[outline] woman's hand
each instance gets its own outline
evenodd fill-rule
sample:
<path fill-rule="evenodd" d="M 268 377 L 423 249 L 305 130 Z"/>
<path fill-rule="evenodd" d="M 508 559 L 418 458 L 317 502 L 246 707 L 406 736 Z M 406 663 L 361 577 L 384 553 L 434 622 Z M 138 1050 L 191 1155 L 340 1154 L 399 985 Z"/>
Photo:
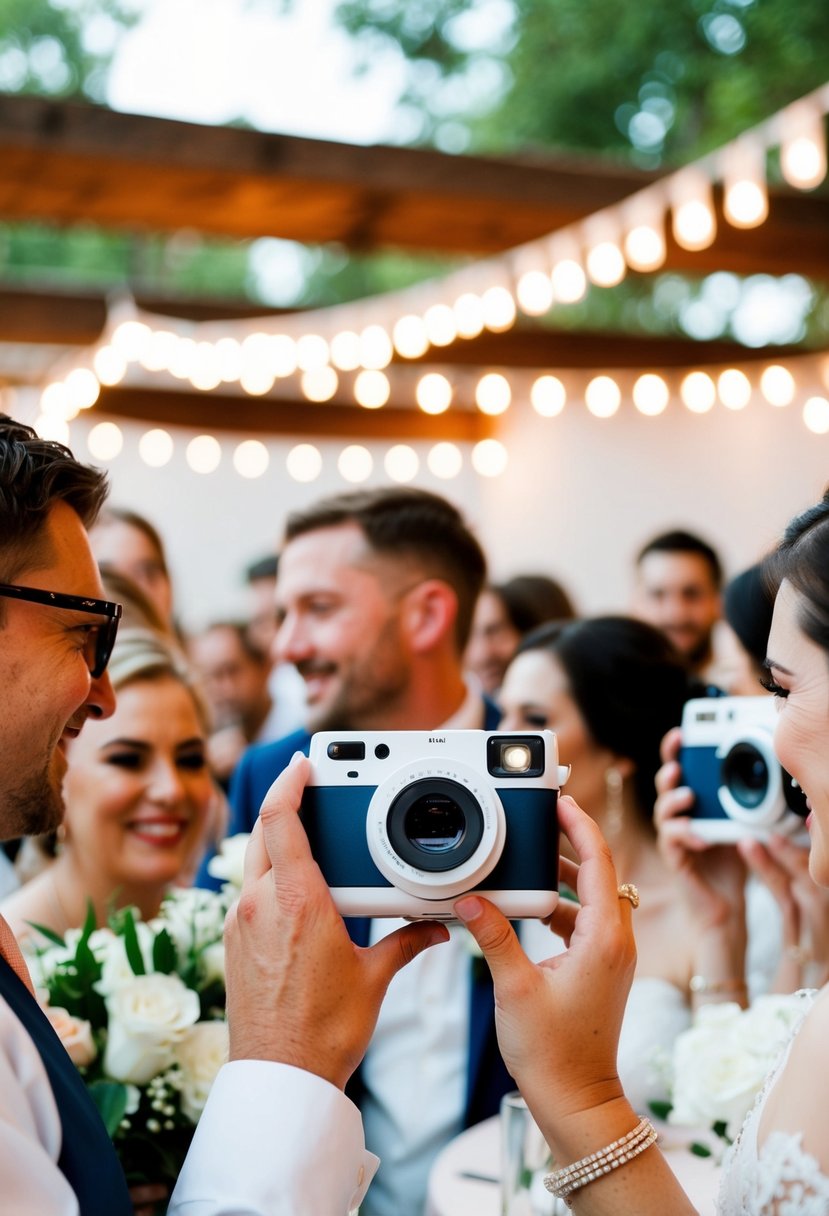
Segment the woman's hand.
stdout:
<path fill-rule="evenodd" d="M 803 986 L 821 987 L 829 977 L 829 891 L 815 883 L 809 872 L 809 850 L 787 838 L 777 835 L 764 844 L 751 838 L 741 841 L 738 848 L 743 859 L 754 874 L 766 884 L 780 907 L 783 933 L 783 955 L 773 986 L 779 992 L 794 991 Z"/>
<path fill-rule="evenodd" d="M 616 1066 L 617 1044 L 636 959 L 631 923 L 632 903 L 617 895 L 617 878 L 610 852 L 596 824 L 567 795 L 558 802 L 560 823 L 581 864 L 562 861 L 562 877 L 578 891 L 579 907 L 562 901 L 550 921 L 568 942 L 568 950 L 536 965 L 525 955 L 509 922 L 489 901 L 471 894 L 458 901 L 454 909 L 478 942 L 488 962 L 494 979 L 498 1040 L 505 1063 L 545 1133 L 566 1118 L 623 1096 Z"/>
<path fill-rule="evenodd" d="M 663 739 L 661 749 L 663 764 L 655 778 L 657 793 L 654 814 L 660 851 L 667 865 L 681 881 L 690 911 L 699 932 L 719 928 L 729 924 L 744 925 L 746 867 L 737 850 L 731 845 L 712 845 L 696 834 L 688 814 L 694 804 L 694 795 L 689 787 L 680 785 L 681 773 L 678 757 L 681 744 L 681 728 L 673 728 Z"/>

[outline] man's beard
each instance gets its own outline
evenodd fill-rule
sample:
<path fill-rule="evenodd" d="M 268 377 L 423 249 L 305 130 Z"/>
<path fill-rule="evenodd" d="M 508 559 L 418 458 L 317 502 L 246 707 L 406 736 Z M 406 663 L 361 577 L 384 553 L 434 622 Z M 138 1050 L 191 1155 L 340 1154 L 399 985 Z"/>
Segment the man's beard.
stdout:
<path fill-rule="evenodd" d="M 309 705 L 306 710 L 307 729 L 312 733 L 324 730 L 360 730 L 381 728 L 385 713 L 392 709 L 396 710 L 411 684 L 411 674 L 399 643 L 399 628 L 396 618 L 392 617 L 382 627 L 371 655 L 363 658 L 357 671 L 348 671 L 330 701 L 320 705 Z M 303 664 L 297 664 L 298 669 L 302 674 Z"/>
<path fill-rule="evenodd" d="M 23 779 L 4 792 L 2 806 L 2 836 L 8 840 L 24 836 L 34 836 L 55 831 L 63 819 L 64 804 L 59 782 L 54 779 L 48 768 Z"/>

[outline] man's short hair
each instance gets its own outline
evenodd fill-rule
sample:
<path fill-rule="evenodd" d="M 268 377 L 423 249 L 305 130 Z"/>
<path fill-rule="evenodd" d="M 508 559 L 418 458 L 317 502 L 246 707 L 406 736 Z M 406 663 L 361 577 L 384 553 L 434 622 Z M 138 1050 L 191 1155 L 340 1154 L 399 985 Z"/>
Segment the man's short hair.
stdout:
<path fill-rule="evenodd" d="M 652 552 L 675 552 L 695 554 L 701 557 L 709 567 L 713 583 L 717 590 L 721 589 L 723 575 L 721 562 L 714 548 L 697 535 L 683 530 L 672 530 L 659 535 L 647 542 L 639 552 L 636 559 L 636 566 L 640 566 L 645 558 Z"/>
<path fill-rule="evenodd" d="M 249 564 L 245 570 L 245 581 L 249 584 L 253 582 L 265 579 L 275 579 L 277 575 L 278 565 L 278 557 L 275 553 L 261 558 Z"/>
<path fill-rule="evenodd" d="M 84 527 L 89 528 L 95 521 L 108 492 L 107 478 L 103 472 L 78 462 L 67 447 L 57 442 L 40 438 L 33 429 L 5 415 L 0 415 L 0 581 L 12 582 L 23 572 L 48 561 L 50 556 L 46 542 L 45 523 L 51 509 L 58 501 L 63 501 L 77 513 Z"/>
<path fill-rule="evenodd" d="M 244 654 L 247 658 L 259 667 L 268 667 L 269 663 L 268 657 L 262 648 L 250 638 L 247 623 L 232 619 L 217 619 L 209 623 L 196 635 L 196 639 L 218 631 L 228 631 L 235 635 Z"/>
<path fill-rule="evenodd" d="M 371 549 L 378 555 L 418 563 L 427 577 L 436 577 L 447 583 L 455 592 L 458 604 L 455 632 L 459 651 L 464 650 L 469 636 L 475 604 L 486 575 L 486 560 L 482 549 L 458 510 L 442 496 L 411 487 L 384 487 L 327 497 L 305 509 L 289 514 L 285 531 L 286 542 L 308 533 L 353 522 L 361 529 Z"/>

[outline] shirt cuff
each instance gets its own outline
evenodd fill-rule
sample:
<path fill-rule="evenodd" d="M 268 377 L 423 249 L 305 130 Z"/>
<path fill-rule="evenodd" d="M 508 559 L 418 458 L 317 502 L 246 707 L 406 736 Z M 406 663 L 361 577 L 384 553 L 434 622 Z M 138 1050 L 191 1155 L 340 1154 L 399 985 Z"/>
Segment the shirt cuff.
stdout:
<path fill-rule="evenodd" d="M 379 1165 L 379 1158 L 366 1151 L 360 1112 L 338 1088 L 316 1075 L 282 1063 L 243 1059 L 224 1065 L 216 1078 L 170 1204 L 169 1216 L 214 1216 L 237 1211 L 266 1216 L 343 1216 L 359 1206 Z"/>

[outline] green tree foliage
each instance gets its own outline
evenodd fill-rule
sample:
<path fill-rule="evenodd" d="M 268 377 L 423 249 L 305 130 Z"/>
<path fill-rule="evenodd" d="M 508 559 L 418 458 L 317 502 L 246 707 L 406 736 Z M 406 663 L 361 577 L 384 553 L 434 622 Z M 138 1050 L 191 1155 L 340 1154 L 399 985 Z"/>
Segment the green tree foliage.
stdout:
<path fill-rule="evenodd" d="M 500 153 L 547 147 L 617 152 L 646 167 L 685 162 L 722 143 L 824 82 L 829 72 L 829 24 L 825 0 L 678 0 L 668 4 L 605 0 L 381 0 L 342 0 L 337 10 L 340 21 L 363 45 L 368 57 L 381 45 L 396 47 L 409 63 L 402 103 L 424 115 L 421 141 Z"/>

